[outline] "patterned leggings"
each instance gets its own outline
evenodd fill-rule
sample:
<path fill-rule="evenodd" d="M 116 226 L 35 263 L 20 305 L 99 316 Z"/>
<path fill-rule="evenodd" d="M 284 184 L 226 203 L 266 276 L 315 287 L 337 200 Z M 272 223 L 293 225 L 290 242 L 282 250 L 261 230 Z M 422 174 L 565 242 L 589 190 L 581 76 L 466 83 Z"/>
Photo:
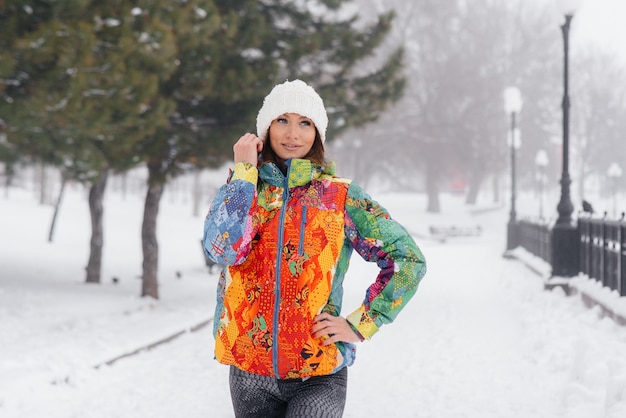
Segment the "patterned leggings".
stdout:
<path fill-rule="evenodd" d="M 347 381 L 347 367 L 331 375 L 312 377 L 303 381 L 302 379 L 289 379 L 283 380 L 252 374 L 231 366 L 229 379 L 231 396 L 236 418 L 270 418 L 274 417 L 305 418 L 340 418 L 343 414 L 346 399 Z"/>

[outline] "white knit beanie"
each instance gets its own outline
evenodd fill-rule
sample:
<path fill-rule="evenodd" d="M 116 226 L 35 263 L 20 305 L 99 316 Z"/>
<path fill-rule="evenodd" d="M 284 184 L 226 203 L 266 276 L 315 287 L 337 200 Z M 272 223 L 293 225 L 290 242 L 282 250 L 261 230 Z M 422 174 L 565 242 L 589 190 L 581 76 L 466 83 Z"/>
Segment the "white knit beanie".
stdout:
<path fill-rule="evenodd" d="M 295 80 L 285 82 L 275 86 L 265 98 L 257 117 L 257 135 L 260 139 L 265 140 L 270 126 L 273 120 L 286 113 L 296 113 L 306 117 L 312 120 L 320 135 L 323 144 L 326 138 L 326 130 L 328 123 L 328 117 L 322 99 L 312 87 L 300 80 Z"/>

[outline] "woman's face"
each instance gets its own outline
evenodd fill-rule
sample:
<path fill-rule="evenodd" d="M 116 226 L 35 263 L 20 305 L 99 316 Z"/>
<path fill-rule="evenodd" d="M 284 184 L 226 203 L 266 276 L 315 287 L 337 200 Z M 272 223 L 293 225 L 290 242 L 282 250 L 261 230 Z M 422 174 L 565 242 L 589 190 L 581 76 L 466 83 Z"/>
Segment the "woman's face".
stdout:
<path fill-rule="evenodd" d="M 312 120 L 299 114 L 293 113 L 285 113 L 272 121 L 269 130 L 270 145 L 278 157 L 284 160 L 295 158 L 303 158 L 309 153 L 314 143 L 316 135 L 316 129 Z"/>

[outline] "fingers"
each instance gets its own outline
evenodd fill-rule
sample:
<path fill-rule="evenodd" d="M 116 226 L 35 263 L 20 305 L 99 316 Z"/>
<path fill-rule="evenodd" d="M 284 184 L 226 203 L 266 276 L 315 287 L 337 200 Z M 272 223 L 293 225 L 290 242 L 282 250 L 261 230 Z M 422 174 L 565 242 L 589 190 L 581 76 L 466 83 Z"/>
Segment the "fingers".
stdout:
<path fill-rule="evenodd" d="M 245 133 L 245 134 L 241 136 L 235 145 L 239 144 L 252 143 L 256 143 L 257 141 L 261 141 L 255 134 L 251 133 Z"/>
<path fill-rule="evenodd" d="M 326 313 L 324 313 L 315 317 L 311 332 L 314 338 L 322 339 L 322 345 L 329 345 L 339 341 L 346 342 L 357 342 L 361 340 L 359 338 L 354 332 L 344 317 L 336 317 Z"/>
<path fill-rule="evenodd" d="M 255 135 L 251 133 L 246 133 L 233 145 L 234 157 L 234 163 L 246 162 L 256 166 L 258 161 L 258 153 L 263 149 L 263 142 Z"/>

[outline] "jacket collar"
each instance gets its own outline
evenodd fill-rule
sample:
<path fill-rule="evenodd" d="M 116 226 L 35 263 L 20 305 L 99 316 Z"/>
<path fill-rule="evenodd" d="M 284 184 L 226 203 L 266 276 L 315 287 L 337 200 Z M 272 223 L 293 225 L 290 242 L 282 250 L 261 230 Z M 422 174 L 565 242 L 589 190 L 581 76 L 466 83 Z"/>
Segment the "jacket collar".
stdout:
<path fill-rule="evenodd" d="M 331 176 L 335 175 L 335 163 L 329 162 L 324 166 L 319 165 L 305 159 L 292 159 L 286 161 L 288 168 L 287 174 L 288 178 L 288 187 L 291 188 L 305 185 L 309 183 L 313 180 L 318 179 L 324 175 Z M 262 164 L 259 170 L 260 179 L 274 186 L 285 186 L 286 177 L 276 165 L 270 162 Z"/>

